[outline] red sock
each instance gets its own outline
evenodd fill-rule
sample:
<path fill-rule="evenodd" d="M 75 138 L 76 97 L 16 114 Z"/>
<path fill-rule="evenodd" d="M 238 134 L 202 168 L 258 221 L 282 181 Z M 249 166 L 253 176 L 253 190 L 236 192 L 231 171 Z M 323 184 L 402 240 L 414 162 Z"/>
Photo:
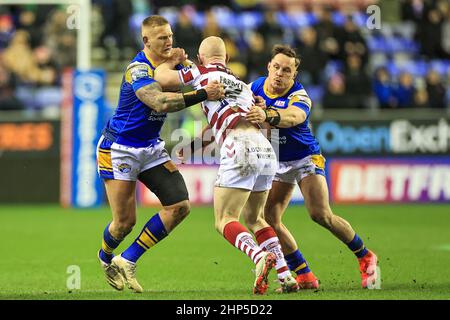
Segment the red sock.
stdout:
<path fill-rule="evenodd" d="M 232 221 L 225 225 L 223 235 L 230 243 L 251 258 L 255 264 L 259 261 L 264 251 L 257 245 L 252 236 L 243 225 L 236 221 Z"/>
<path fill-rule="evenodd" d="M 275 267 L 277 271 L 278 277 L 279 279 L 283 279 L 290 274 L 290 272 L 285 260 L 284 257 L 279 240 L 275 232 L 272 227 L 267 227 L 260 230 L 255 233 L 256 239 L 261 248 L 264 250 L 274 253 L 276 257 L 276 263 Z"/>

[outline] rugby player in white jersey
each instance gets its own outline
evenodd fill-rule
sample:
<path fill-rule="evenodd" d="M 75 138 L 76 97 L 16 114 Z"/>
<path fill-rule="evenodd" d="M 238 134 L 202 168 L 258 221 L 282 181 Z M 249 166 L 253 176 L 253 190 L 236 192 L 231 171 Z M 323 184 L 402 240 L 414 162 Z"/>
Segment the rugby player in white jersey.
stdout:
<path fill-rule="evenodd" d="M 142 22 L 142 36 L 144 48 L 133 60 L 127 68 L 121 85 L 119 102 L 114 114 L 105 127 L 98 145 L 98 171 L 105 184 L 107 195 L 112 212 L 112 222 L 104 229 L 102 246 L 98 255 L 108 283 L 118 290 L 123 290 L 125 284 L 136 293 L 144 291 L 136 278 L 136 262 L 145 252 L 165 238 L 187 215 L 190 209 L 187 190 L 182 176 L 164 148 L 164 141 L 160 139 L 160 131 L 166 117 L 166 113 L 178 111 L 208 99 L 217 99 L 223 97 L 223 87 L 217 83 L 211 83 L 202 89 L 185 94 L 170 92 L 162 92 L 162 88 L 153 78 L 154 68 L 171 57 L 173 39 L 171 27 L 166 19 L 160 16 L 150 16 Z M 131 231 L 136 221 L 136 203 L 135 192 L 138 179 L 159 198 L 163 208 L 147 222 L 136 240 L 120 255 L 114 256 L 113 251 Z"/>
<path fill-rule="evenodd" d="M 236 78 L 226 66 L 227 56 L 223 39 L 216 37 L 209 37 L 203 40 L 199 48 L 199 59 L 200 65 L 186 68 L 178 71 L 174 70 L 175 62 L 162 63 L 155 71 L 155 79 L 164 87 L 171 88 L 181 85 L 190 85 L 199 90 L 216 79 L 225 87 L 226 97 L 219 101 L 204 101 L 201 106 L 207 118 L 209 127 L 216 143 L 220 146 L 220 165 L 214 190 L 215 229 L 233 245 L 250 257 L 256 266 L 256 277 L 253 288 L 254 294 L 264 294 L 268 286 L 267 279 L 269 271 L 274 267 L 277 269 L 278 279 L 287 292 L 297 291 L 298 285 L 291 275 L 284 259 L 280 244 L 275 232 L 263 218 L 264 207 L 277 166 L 276 156 L 270 143 L 262 133 L 259 126 L 253 125 L 245 119 L 245 115 L 255 103 L 249 87 L 243 82 Z M 256 242 L 247 230 L 238 220 L 243 212 L 246 225 L 256 237 Z"/>

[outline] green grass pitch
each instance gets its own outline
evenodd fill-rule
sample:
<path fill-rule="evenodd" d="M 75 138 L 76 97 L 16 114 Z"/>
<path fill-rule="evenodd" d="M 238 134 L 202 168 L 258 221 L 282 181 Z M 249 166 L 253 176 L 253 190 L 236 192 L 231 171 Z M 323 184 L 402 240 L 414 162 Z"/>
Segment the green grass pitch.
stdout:
<path fill-rule="evenodd" d="M 117 292 L 107 285 L 96 258 L 104 227 L 110 220 L 109 208 L 83 210 L 63 209 L 56 206 L 0 206 L 1 257 L 0 262 L 0 299 L 150 299 L 154 300 L 239 299 L 408 299 L 450 299 L 450 205 L 404 205 L 334 206 L 334 211 L 350 222 L 369 248 L 373 249 L 379 256 L 382 280 L 381 290 L 361 290 L 357 260 L 349 250 L 326 230 L 311 222 L 303 206 L 291 206 L 285 214 L 284 223 L 291 229 L 311 267 L 320 280 L 321 286 L 319 290 L 310 290 L 288 295 L 279 295 L 273 292 L 277 285 L 275 273 L 271 274 L 271 285 L 266 296 L 252 296 L 251 291 L 254 278 L 250 259 L 229 244 L 214 229 L 212 207 L 193 207 L 189 217 L 165 240 L 147 252 L 139 262 L 137 276 L 146 291 L 142 294 L 134 294 L 128 290 Z M 151 208 L 139 208 L 137 226 L 116 252 L 121 252 L 135 239 L 143 225 L 156 211 Z M 67 290 L 68 269 L 72 265 L 80 266 L 81 274 L 81 289 Z"/>

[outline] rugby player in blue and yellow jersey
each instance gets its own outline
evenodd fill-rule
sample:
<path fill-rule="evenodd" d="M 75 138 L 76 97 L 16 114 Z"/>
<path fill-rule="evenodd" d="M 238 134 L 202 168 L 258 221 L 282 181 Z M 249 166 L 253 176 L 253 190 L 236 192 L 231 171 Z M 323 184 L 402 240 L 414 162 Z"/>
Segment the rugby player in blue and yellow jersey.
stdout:
<path fill-rule="evenodd" d="M 295 80 L 300 62 L 294 50 L 288 46 L 276 45 L 272 51 L 271 60 L 268 64 L 268 76 L 260 78 L 251 83 L 251 89 L 255 96 L 261 96 L 264 101 L 260 100 L 263 107 L 253 107 L 247 115 L 247 119 L 252 122 L 261 124 L 265 122 L 279 130 L 279 168 L 275 176 L 265 209 L 265 219 L 275 230 L 280 240 L 286 260 L 290 269 L 297 273 L 297 281 L 300 288 L 318 288 L 318 281 L 310 270 L 306 261 L 300 252 L 293 236 L 282 222 L 282 216 L 289 203 L 296 183 L 304 196 L 305 205 L 312 219 L 319 224 L 327 229 L 352 250 L 358 259 L 361 273 L 363 288 L 373 285 L 378 277 L 377 268 L 377 256 L 371 251 L 365 248 L 363 242 L 347 221 L 333 213 L 329 205 L 328 190 L 324 169 L 325 160 L 321 153 L 319 145 L 309 127 L 309 120 L 312 103 L 305 90 L 301 84 Z"/>
<path fill-rule="evenodd" d="M 160 131 L 168 112 L 175 112 L 205 100 L 216 100 L 224 97 L 222 85 L 213 82 L 202 89 L 188 93 L 162 92 L 161 86 L 153 79 L 153 71 L 160 64 L 168 60 L 178 63 L 186 59 L 184 50 L 172 48 L 172 30 L 167 20 L 160 16 L 150 16 L 142 22 L 142 36 L 144 48 L 133 60 L 127 68 L 122 82 L 118 107 L 104 129 L 98 145 L 97 155 L 99 176 L 104 180 L 107 195 L 112 212 L 112 222 L 104 229 L 102 246 L 98 255 L 108 283 L 118 290 L 122 290 L 125 284 L 136 293 L 144 291 L 135 278 L 136 262 L 143 253 L 166 237 L 189 213 L 190 208 L 186 186 L 182 176 L 164 148 L 164 142 L 160 138 Z M 159 198 L 163 209 L 149 220 L 136 240 L 120 255 L 114 256 L 113 251 L 131 231 L 136 221 L 136 203 L 135 192 L 138 179 Z"/>

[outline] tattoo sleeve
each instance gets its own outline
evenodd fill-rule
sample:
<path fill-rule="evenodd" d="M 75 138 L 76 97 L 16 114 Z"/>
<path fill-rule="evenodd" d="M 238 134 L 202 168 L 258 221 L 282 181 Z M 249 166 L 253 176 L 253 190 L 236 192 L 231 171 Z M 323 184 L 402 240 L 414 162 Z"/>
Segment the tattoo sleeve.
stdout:
<path fill-rule="evenodd" d="M 171 112 L 176 112 L 186 108 L 186 105 L 182 93 L 166 92 L 162 92 L 161 86 L 156 82 L 136 90 L 136 95 L 144 104 L 158 112 L 170 113 Z"/>

